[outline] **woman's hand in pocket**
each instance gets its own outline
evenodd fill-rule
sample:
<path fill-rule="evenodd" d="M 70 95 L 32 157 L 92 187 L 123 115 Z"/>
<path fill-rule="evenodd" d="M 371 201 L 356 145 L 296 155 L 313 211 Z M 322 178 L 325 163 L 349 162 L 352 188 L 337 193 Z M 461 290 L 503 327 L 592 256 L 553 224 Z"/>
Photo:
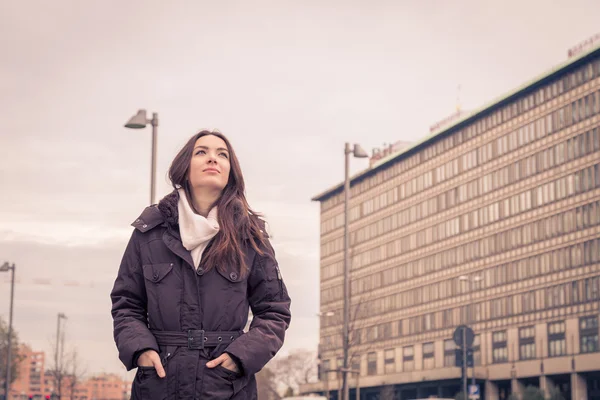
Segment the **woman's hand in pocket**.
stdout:
<path fill-rule="evenodd" d="M 205 365 L 209 368 L 214 368 L 219 365 L 224 368 L 236 373 L 241 373 L 235 361 L 231 357 L 228 353 L 223 353 L 222 355 L 213 360 L 210 361 Z"/>
<path fill-rule="evenodd" d="M 160 378 L 165 378 L 166 374 L 162 365 L 159 354 L 154 350 L 147 350 L 141 354 L 138 358 L 137 363 L 138 367 L 142 367 L 149 368 L 154 367 L 157 373 Z"/>

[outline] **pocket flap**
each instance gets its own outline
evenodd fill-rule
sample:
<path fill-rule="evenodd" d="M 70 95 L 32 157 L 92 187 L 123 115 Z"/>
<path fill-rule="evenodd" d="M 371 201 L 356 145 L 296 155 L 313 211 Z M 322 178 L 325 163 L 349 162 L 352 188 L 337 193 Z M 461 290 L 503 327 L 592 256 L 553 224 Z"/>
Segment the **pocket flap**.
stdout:
<path fill-rule="evenodd" d="M 160 263 L 158 264 L 149 264 L 143 265 L 143 274 L 146 279 L 152 282 L 157 283 L 159 282 L 167 275 L 173 270 L 174 263 Z"/>
<path fill-rule="evenodd" d="M 239 272 L 232 270 L 234 269 L 226 270 L 222 270 L 222 268 L 218 267 L 216 267 L 217 270 L 219 274 L 229 281 L 233 283 L 237 283 L 243 280 Z"/>

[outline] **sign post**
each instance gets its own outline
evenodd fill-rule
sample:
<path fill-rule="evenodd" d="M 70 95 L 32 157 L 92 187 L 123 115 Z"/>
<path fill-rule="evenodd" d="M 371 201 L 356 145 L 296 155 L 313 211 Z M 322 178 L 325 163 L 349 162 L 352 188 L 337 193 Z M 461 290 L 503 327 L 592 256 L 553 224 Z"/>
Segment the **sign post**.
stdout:
<path fill-rule="evenodd" d="M 453 339 L 457 346 L 461 349 L 462 366 L 462 384 L 463 388 L 462 391 L 466 400 L 467 392 L 468 369 L 467 362 L 467 348 L 469 348 L 473 345 L 475 336 L 473 330 L 469 327 L 465 325 L 459 325 L 456 329 L 453 335 Z"/>

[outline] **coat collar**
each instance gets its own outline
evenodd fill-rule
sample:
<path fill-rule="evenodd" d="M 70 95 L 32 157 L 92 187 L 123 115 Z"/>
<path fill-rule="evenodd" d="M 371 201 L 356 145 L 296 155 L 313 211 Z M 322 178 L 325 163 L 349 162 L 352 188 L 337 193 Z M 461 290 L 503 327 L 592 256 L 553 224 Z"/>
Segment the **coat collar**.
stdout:
<path fill-rule="evenodd" d="M 131 225 L 141 232 L 146 232 L 160 225 L 170 225 L 173 227 L 178 226 L 178 219 L 177 204 L 179 197 L 177 191 L 173 191 L 163 198 L 157 205 L 153 205 L 145 208 L 141 214 Z"/>

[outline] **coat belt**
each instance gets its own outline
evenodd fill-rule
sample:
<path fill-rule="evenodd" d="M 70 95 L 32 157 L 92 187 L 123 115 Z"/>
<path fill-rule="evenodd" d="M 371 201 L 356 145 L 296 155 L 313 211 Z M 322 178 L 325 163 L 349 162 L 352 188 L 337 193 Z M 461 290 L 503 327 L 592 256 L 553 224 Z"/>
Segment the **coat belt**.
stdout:
<path fill-rule="evenodd" d="M 230 344 L 242 334 L 240 331 L 216 331 L 194 330 L 189 330 L 185 332 L 177 331 L 165 331 L 151 330 L 152 333 L 160 346 L 175 346 L 188 347 L 188 349 L 197 350 L 203 349 L 207 347 L 216 347 L 222 344 Z"/>

